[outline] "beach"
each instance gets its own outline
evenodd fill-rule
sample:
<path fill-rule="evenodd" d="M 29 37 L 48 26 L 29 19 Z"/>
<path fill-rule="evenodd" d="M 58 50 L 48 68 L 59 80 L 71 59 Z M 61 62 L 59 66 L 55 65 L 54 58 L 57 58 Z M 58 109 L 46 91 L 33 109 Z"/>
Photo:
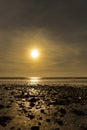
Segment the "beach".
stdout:
<path fill-rule="evenodd" d="M 87 130 L 87 87 L 85 86 L 79 87 L 64 85 L 59 86 L 39 85 L 15 85 L 17 84 L 10 85 L 2 84 L 4 85 L 0 85 L 0 130 Z"/>

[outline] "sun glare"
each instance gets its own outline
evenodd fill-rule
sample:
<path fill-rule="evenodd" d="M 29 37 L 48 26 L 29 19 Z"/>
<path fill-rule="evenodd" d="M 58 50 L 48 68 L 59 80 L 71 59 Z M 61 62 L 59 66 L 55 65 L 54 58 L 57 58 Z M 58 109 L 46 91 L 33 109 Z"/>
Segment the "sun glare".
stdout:
<path fill-rule="evenodd" d="M 31 57 L 35 59 L 39 57 L 39 51 L 35 49 L 31 51 Z"/>

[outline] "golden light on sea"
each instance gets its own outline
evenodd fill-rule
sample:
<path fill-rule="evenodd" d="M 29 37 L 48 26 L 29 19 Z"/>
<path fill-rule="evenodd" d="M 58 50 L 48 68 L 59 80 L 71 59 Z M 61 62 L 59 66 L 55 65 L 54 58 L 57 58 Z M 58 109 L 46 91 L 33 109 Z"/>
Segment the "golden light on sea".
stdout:
<path fill-rule="evenodd" d="M 29 83 L 32 85 L 38 84 L 40 81 L 40 77 L 30 77 Z"/>

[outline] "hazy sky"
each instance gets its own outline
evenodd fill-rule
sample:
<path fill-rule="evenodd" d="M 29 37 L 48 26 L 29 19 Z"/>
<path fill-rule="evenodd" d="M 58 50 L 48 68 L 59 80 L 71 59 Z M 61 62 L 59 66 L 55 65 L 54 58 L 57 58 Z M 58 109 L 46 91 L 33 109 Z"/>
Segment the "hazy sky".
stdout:
<path fill-rule="evenodd" d="M 0 76 L 87 76 L 87 0 L 0 0 Z M 37 60 L 33 60 L 30 56 L 29 54 L 30 52 L 33 48 L 37 48 L 40 52 L 40 56 Z"/>

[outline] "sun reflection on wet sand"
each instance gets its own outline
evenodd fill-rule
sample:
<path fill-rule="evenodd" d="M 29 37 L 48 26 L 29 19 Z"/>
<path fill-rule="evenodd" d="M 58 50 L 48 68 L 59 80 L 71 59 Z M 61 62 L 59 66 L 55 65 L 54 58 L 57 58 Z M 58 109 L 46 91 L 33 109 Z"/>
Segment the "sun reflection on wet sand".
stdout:
<path fill-rule="evenodd" d="M 40 77 L 30 77 L 29 82 L 30 85 L 36 85 L 40 83 Z"/>

